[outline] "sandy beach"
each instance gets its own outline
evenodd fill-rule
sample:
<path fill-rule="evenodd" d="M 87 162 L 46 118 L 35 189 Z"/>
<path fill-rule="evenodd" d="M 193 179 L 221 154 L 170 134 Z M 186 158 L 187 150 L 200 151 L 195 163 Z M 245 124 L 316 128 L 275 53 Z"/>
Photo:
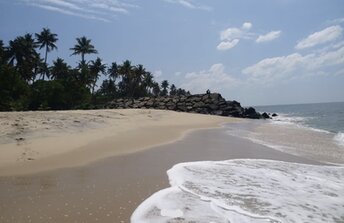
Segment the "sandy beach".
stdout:
<path fill-rule="evenodd" d="M 194 129 L 218 127 L 221 123 L 234 121 L 234 119 L 207 115 L 180 113 L 171 111 L 151 110 L 132 110 L 94 110 L 27 112 L 0 113 L 0 175 L 15 175 L 32 173 L 66 167 L 80 166 L 107 157 L 136 152 L 157 145 L 174 141 L 182 137 L 185 133 Z"/>
<path fill-rule="evenodd" d="M 72 111 L 69 121 L 75 120 L 84 120 L 82 124 L 90 127 L 72 127 L 64 126 L 65 130 L 45 132 L 46 136 L 40 138 L 38 132 L 30 131 L 14 137 L 22 137 L 26 140 L 31 136 L 29 145 L 33 145 L 45 137 L 49 138 L 56 134 L 61 142 L 45 149 L 52 150 L 69 143 L 63 136 L 74 137 L 73 145 L 78 145 L 82 147 L 63 148 L 63 152 L 44 156 L 35 156 L 35 160 L 15 160 L 2 164 L 0 182 L 0 195 L 2 199 L 0 207 L 1 222 L 128 222 L 132 213 L 139 204 L 152 194 L 161 189 L 168 187 L 167 170 L 177 163 L 184 162 L 207 160 L 220 160 L 244 158 L 268 159 L 303 163 L 310 164 L 322 164 L 315 161 L 283 153 L 252 142 L 225 134 L 221 128 L 209 129 L 215 127 L 224 122 L 247 122 L 242 120 L 209 116 L 161 111 L 139 110 L 115 111 Z M 6 137 L 6 141 L 15 140 L 1 147 L 8 151 L 9 145 L 20 151 L 22 144 L 18 143 L 15 138 Z M 88 121 L 91 113 L 107 114 L 106 118 L 100 117 L 105 122 L 95 121 Z M 102 129 L 117 131 L 111 133 L 105 133 L 105 137 L 96 135 L 91 140 L 89 132 L 96 132 L 100 133 Z M 209 128 L 191 132 L 181 137 L 189 130 L 198 128 Z M 36 151 L 43 153 L 45 148 L 39 146 Z M 81 145 L 82 139 L 89 140 L 87 145 Z M 127 124 L 120 130 L 118 125 L 122 122 Z M 65 117 L 68 112 L 56 112 Z M 42 113 L 38 112 L 36 117 L 43 117 Z M 119 117 L 113 122 L 113 117 Z M 117 126 L 110 126 L 116 122 Z M 13 114 L 8 113 L 7 117 Z"/>

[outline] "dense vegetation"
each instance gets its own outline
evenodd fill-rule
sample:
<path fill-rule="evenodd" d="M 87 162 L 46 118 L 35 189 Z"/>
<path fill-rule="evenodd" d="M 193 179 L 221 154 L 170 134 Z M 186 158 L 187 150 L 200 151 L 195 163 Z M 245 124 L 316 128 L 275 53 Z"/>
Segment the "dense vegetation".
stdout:
<path fill-rule="evenodd" d="M 121 64 L 114 62 L 110 64 L 104 64 L 101 58 L 97 58 L 89 61 L 84 57 L 88 54 L 97 54 L 97 51 L 89 39 L 84 36 L 76 39 L 76 44 L 70 49 L 73 55 L 80 55 L 81 59 L 76 67 L 72 67 L 65 62 L 63 58 L 57 58 L 48 64 L 48 60 L 49 52 L 57 49 L 58 36 L 50 31 L 48 28 L 44 28 L 40 33 L 19 36 L 9 42 L 7 46 L 0 39 L 0 111 L 29 110 L 68 109 L 83 109 L 100 107 L 107 102 L 116 98 L 135 98 L 149 96 L 181 95 L 189 93 L 164 80 L 160 84 L 154 80 L 152 73 L 148 71 L 141 65 L 133 65 L 128 59 Z M 99 87 L 97 84 L 102 75 L 104 80 Z"/>

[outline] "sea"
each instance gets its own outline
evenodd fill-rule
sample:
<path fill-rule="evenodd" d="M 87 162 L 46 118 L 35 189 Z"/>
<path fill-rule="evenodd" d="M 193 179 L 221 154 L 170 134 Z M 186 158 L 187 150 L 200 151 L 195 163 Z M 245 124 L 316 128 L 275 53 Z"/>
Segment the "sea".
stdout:
<path fill-rule="evenodd" d="M 256 159 L 236 159 L 220 161 L 202 161 L 177 164 L 167 171 L 170 183 L 170 187 L 157 192 L 140 204 L 133 214 L 131 219 L 132 223 L 179 222 L 197 222 L 201 223 L 236 222 L 289 222 L 327 222 L 344 223 L 344 102 L 329 103 L 264 106 L 255 107 L 258 111 L 278 114 L 270 120 L 247 120 L 237 123 L 224 124 L 223 129 L 227 135 L 246 139 L 279 151 L 298 156 L 321 163 L 323 165 L 313 165 L 272 160 Z"/>

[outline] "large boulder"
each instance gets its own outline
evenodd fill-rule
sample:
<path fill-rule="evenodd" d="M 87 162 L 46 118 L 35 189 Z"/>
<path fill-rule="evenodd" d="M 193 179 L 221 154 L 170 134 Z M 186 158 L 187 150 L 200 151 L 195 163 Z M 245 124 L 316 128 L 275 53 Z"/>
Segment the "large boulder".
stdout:
<path fill-rule="evenodd" d="M 253 107 L 248 107 L 250 108 L 245 108 L 244 113 L 244 117 L 253 119 L 257 119 L 261 118 L 261 115 L 257 112 L 256 111 Z"/>

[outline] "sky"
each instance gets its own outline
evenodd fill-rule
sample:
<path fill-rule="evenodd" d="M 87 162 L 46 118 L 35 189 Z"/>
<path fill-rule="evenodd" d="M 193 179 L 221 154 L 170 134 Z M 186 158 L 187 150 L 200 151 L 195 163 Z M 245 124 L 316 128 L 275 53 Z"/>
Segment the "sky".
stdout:
<path fill-rule="evenodd" d="M 0 38 L 6 43 L 17 36 L 41 31 L 45 26 L 58 35 L 57 50 L 48 55 L 50 63 L 59 56 L 75 67 L 80 58 L 71 54 L 70 48 L 74 46 L 76 37 L 87 36 L 100 54 L 85 56 L 88 61 L 98 56 L 107 64 L 114 62 L 120 63 L 128 59 L 134 64 L 142 64 L 155 75 L 158 81 L 166 79 L 173 83 L 194 93 L 204 93 L 207 89 L 220 93 L 228 100 L 238 100 L 244 105 L 263 105 L 309 103 L 344 101 L 344 0 L 180 0 L 0 0 Z"/>

